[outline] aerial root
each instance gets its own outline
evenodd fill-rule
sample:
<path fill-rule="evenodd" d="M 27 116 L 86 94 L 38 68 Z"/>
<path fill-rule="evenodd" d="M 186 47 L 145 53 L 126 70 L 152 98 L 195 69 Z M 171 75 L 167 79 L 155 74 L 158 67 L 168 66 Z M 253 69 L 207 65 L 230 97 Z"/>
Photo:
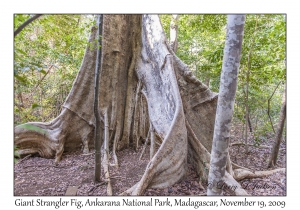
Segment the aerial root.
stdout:
<path fill-rule="evenodd" d="M 140 81 L 139 79 L 137 86 L 135 98 L 134 112 L 133 125 L 133 137 L 134 147 L 137 152 L 139 145 L 139 134 L 138 136 L 139 131 L 139 127 L 141 122 L 140 121 L 140 102 L 140 93 L 142 85 L 141 79 Z"/>
<path fill-rule="evenodd" d="M 241 169 L 235 169 L 234 171 L 235 177 L 231 176 L 228 172 L 226 172 L 224 178 L 224 182 L 227 186 L 227 188 L 230 192 L 231 193 L 238 196 L 245 196 L 249 195 L 245 189 L 240 185 L 238 181 L 247 178 L 255 178 L 268 176 L 273 174 L 277 172 L 285 172 L 285 168 L 279 168 L 281 169 L 277 169 L 270 171 L 258 171 L 254 172 L 254 173 L 249 170 Z M 132 195 L 132 193 L 136 190 L 138 183 L 132 187 L 123 192 L 124 193 L 118 194 L 121 196 L 125 196 Z"/>
<path fill-rule="evenodd" d="M 275 173 L 280 172 L 286 172 L 286 168 L 280 168 L 276 169 L 268 171 L 254 171 L 254 172 L 250 170 L 240 169 L 235 169 L 234 172 L 235 176 L 234 178 L 239 181 L 239 180 L 246 179 L 257 178 L 269 176 Z"/>
<path fill-rule="evenodd" d="M 59 140 L 58 142 L 59 142 L 56 150 L 55 159 L 55 163 L 56 165 L 61 161 L 62 155 L 64 151 L 65 137 L 67 135 L 62 135 Z"/>
<path fill-rule="evenodd" d="M 255 178 L 258 178 L 272 175 L 273 174 L 279 172 L 285 172 L 286 170 L 286 168 L 280 168 L 272 170 L 264 171 L 257 171 L 240 166 L 232 162 L 232 166 L 234 173 L 234 178 L 239 181 L 239 180 Z"/>
<path fill-rule="evenodd" d="M 92 129 L 92 125 L 88 124 L 85 120 L 72 111 L 67 108 L 64 108 L 59 116 L 47 123 L 39 122 L 32 122 L 23 124 L 15 127 L 14 133 L 15 135 L 15 140 L 14 142 L 18 149 L 20 156 L 25 156 L 31 154 L 38 154 L 42 157 L 47 158 L 54 158 L 56 165 L 61 160 L 63 152 L 78 149 L 82 142 L 88 149 L 88 139 Z M 79 134 L 78 130 L 82 130 Z M 85 139 L 83 143 L 81 140 Z"/>
<path fill-rule="evenodd" d="M 250 171 L 254 173 L 255 171 L 251 169 L 247 168 L 244 167 L 237 164 L 233 162 L 232 163 L 232 168 L 233 170 L 238 169 L 242 169 Z"/>
<path fill-rule="evenodd" d="M 224 177 L 224 181 L 228 187 L 227 190 L 228 188 L 230 192 L 235 195 L 242 196 L 247 196 L 248 194 L 237 181 L 234 177 L 233 177 L 227 172 L 226 172 Z"/>
<path fill-rule="evenodd" d="M 149 140 L 150 129 L 149 129 L 145 143 L 144 142 L 143 148 L 141 154 L 139 158 L 139 160 L 141 160 L 143 155 L 145 152 L 145 150 Z"/>
<path fill-rule="evenodd" d="M 139 182 L 137 183 L 133 186 L 120 194 L 118 195 L 121 196 L 127 196 L 132 194 L 132 193 L 136 188 Z"/>
<path fill-rule="evenodd" d="M 113 166 L 117 168 L 118 170 L 119 166 L 118 159 L 116 154 L 116 150 L 117 146 L 116 147 L 117 143 L 117 139 L 115 137 L 112 150 L 112 155 L 114 160 L 114 164 L 110 164 L 110 166 Z"/>
<path fill-rule="evenodd" d="M 104 173 L 107 184 L 107 194 L 108 196 L 112 196 L 112 188 L 110 178 L 108 165 L 109 159 L 109 136 L 108 119 L 107 113 L 106 111 L 104 116 L 105 130 L 105 134 L 104 151 L 104 158 L 103 163 Z"/>
<path fill-rule="evenodd" d="M 239 181 L 245 179 L 259 178 L 269 176 L 275 173 L 280 172 L 284 172 L 287 170 L 284 168 L 280 168 L 268 171 L 256 171 L 246 168 L 245 168 L 234 163 L 232 163 L 233 172 L 234 176 L 231 176 L 227 171 L 224 178 L 224 181 L 228 187 L 232 194 L 239 195 L 248 195 L 247 193 L 241 186 L 238 182 Z"/>
<path fill-rule="evenodd" d="M 150 149 L 150 159 L 152 159 L 155 153 L 155 135 L 152 123 L 150 123 L 150 137 L 151 141 L 149 142 L 151 142 Z"/>
<path fill-rule="evenodd" d="M 62 153 L 64 145 L 64 141 L 63 139 L 65 135 L 55 135 L 60 132 L 59 128 L 54 131 L 54 130 L 50 124 L 34 122 L 32 123 L 28 123 L 20 125 L 15 128 L 15 144 L 18 148 L 18 153 L 22 156 L 38 153 L 42 157 L 51 158 L 55 157 L 57 163 L 61 158 Z M 52 131 L 53 132 L 49 132 L 49 130 Z"/>

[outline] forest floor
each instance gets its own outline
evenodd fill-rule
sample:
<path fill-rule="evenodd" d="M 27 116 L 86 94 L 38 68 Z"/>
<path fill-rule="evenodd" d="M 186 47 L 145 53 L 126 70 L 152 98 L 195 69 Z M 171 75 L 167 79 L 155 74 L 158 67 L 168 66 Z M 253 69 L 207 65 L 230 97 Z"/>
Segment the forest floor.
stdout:
<path fill-rule="evenodd" d="M 19 160 L 14 167 L 14 196 L 64 196 L 69 186 L 74 186 L 78 187 L 76 195 L 80 196 L 95 195 L 107 195 L 105 183 L 95 184 L 93 180 L 94 178 L 94 153 L 84 154 L 80 151 L 74 152 L 64 153 L 61 162 L 56 166 L 53 159 L 47 159 L 36 156 L 29 156 Z M 113 195 L 118 195 L 138 182 L 141 178 L 149 160 L 149 147 L 148 145 L 146 151 L 141 160 L 139 159 L 142 149 L 142 145 L 138 150 L 128 149 L 118 152 L 119 169 L 110 166 L 110 174 L 113 191 Z M 267 160 L 270 156 L 271 148 L 274 142 L 270 136 L 260 143 L 266 147 L 258 147 L 250 146 L 248 155 L 245 154 L 245 149 L 244 145 L 237 145 L 231 146 L 230 150 L 231 160 L 237 164 L 255 170 L 267 170 Z M 207 186 L 203 183 L 199 183 L 199 178 L 192 166 L 189 164 L 186 176 L 182 181 L 170 187 L 162 189 L 147 189 L 144 195 L 149 196 L 205 196 Z M 250 195 L 257 196 L 267 195 L 272 196 L 286 196 L 286 173 L 280 172 L 263 178 L 247 179 L 238 182 Z M 283 140 L 280 147 L 280 151 L 276 168 L 286 167 L 286 144 Z M 236 129 L 232 133 L 231 143 L 240 142 L 238 137 L 240 130 Z M 249 144 L 254 144 L 253 138 L 251 138 Z M 231 195 L 225 189 L 224 195 Z"/>

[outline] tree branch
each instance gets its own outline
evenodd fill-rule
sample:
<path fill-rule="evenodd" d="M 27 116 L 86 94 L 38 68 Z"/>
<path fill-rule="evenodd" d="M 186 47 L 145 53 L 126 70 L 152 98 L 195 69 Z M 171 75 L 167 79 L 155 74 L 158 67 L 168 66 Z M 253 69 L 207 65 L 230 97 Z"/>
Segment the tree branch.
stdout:
<path fill-rule="evenodd" d="M 41 14 L 37 14 L 30 18 L 26 21 L 21 25 L 21 27 L 20 25 L 14 33 L 14 37 L 15 37 L 29 24 L 33 21 L 40 17 L 41 16 L 43 15 Z"/>

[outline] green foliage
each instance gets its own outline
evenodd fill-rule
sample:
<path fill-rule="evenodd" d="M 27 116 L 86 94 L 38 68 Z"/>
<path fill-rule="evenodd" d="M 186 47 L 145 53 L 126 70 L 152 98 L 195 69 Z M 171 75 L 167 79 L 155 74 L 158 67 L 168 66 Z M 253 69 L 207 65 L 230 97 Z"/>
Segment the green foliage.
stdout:
<path fill-rule="evenodd" d="M 286 68 L 285 64 L 286 46 L 286 28 L 285 15 L 247 15 L 246 20 L 244 40 L 240 70 L 238 87 L 238 91 L 236 97 L 236 101 L 239 101 L 242 106 L 245 106 L 246 101 L 245 97 L 245 93 L 247 81 L 247 72 L 249 68 L 249 99 L 248 103 L 250 115 L 254 122 L 259 117 L 259 125 L 256 132 L 258 136 L 264 135 L 273 130 L 267 113 L 268 109 L 268 101 L 271 96 L 276 91 L 270 101 L 270 114 L 272 118 L 273 124 L 277 122 L 281 106 L 281 100 L 284 89 L 284 85 L 286 78 Z M 277 90 L 275 91 L 277 85 L 282 82 Z"/>
<path fill-rule="evenodd" d="M 63 102 L 67 96 L 80 66 L 88 40 L 90 28 L 94 23 L 94 17 L 90 15 L 43 15 L 23 29 L 21 33 L 15 37 L 14 49 L 15 101 L 15 123 L 19 124 L 29 121 L 48 121 L 59 113 Z M 255 134 L 259 139 L 268 132 L 272 131 L 268 115 L 268 101 L 280 81 L 281 83 L 270 100 L 270 114 L 274 125 L 278 120 L 284 86 L 286 79 L 286 15 L 269 15 L 247 15 L 246 20 L 241 62 L 239 75 L 238 89 L 236 94 L 235 117 L 240 122 L 245 123 L 245 106 L 248 102 L 251 121 L 255 129 Z M 209 86 L 213 91 L 218 92 L 221 72 L 226 32 L 226 15 L 210 15 L 180 15 L 179 20 L 178 45 L 177 56 L 186 63 L 198 78 L 203 82 L 210 81 Z M 29 14 L 17 14 L 14 19 L 14 29 L 18 28 L 23 22 L 30 18 Z M 160 15 L 162 24 L 168 38 L 171 15 Z M 245 95 L 247 80 L 247 74 L 249 67 L 249 98 L 247 103 Z M 90 47 L 96 47 L 95 43 L 90 43 Z"/>
<path fill-rule="evenodd" d="M 81 64 L 85 49 L 88 43 L 88 38 L 91 28 L 94 23 L 94 17 L 91 15 L 44 15 L 31 23 L 26 27 L 15 37 L 14 44 L 14 74 L 15 82 L 14 86 L 15 94 L 15 124 L 21 124 L 30 121 L 48 121 L 58 114 L 76 76 Z M 18 28 L 20 25 L 30 18 L 29 14 L 17 14 L 14 18 L 14 29 Z"/>
<path fill-rule="evenodd" d="M 185 63 L 186 63 L 198 78 L 203 81 L 210 79 L 212 91 L 218 91 L 219 85 L 219 78 L 222 66 L 223 52 L 225 41 L 225 35 L 226 15 L 180 15 L 178 23 L 179 24 L 178 35 L 178 45 L 177 56 Z M 167 35 L 169 38 L 169 27 L 171 19 L 171 15 L 161 15 L 162 24 Z"/>
<path fill-rule="evenodd" d="M 34 109 L 40 107 L 41 107 L 41 106 L 35 103 L 33 104 L 32 105 L 32 109 Z"/>
<path fill-rule="evenodd" d="M 244 32 L 244 36 L 241 61 L 238 82 L 238 89 L 236 95 L 235 116 L 240 122 L 245 123 L 245 106 L 247 102 L 245 96 L 248 69 L 250 66 L 249 83 L 249 95 L 248 103 L 252 124 L 256 125 L 255 135 L 260 136 L 265 135 L 272 130 L 270 121 L 267 113 L 268 109 L 268 100 L 272 95 L 279 82 L 282 82 L 270 101 L 270 114 L 272 118 L 273 124 L 276 124 L 279 116 L 284 85 L 286 78 L 286 26 L 285 15 L 269 15 L 247 15 Z M 198 78 L 205 83 L 209 79 L 209 86 L 213 91 L 218 92 L 219 87 L 226 33 L 226 15 L 179 15 L 178 45 L 177 56 L 186 63 Z M 161 21 L 168 38 L 170 27 L 171 15 L 161 15 Z"/>

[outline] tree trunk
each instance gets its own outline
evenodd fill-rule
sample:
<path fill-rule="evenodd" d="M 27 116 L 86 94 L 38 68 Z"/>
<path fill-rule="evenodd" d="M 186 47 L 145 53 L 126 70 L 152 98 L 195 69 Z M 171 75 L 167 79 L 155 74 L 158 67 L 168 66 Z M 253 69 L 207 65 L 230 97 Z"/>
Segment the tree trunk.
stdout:
<path fill-rule="evenodd" d="M 207 195 L 222 195 L 222 188 L 220 188 L 220 184 L 224 179 L 228 157 L 229 143 L 231 124 L 233 113 L 236 89 L 237 87 L 237 80 L 240 62 L 240 61 L 244 31 L 245 15 L 228 15 L 227 20 L 227 34 L 226 39 L 221 77 L 220 84 L 219 97 L 218 101 L 213 141 L 211 156 L 209 176 L 209 183 L 207 191 Z"/>
<path fill-rule="evenodd" d="M 170 44 L 173 51 L 175 53 L 177 52 L 178 44 L 178 38 L 177 40 L 178 34 L 178 27 L 179 15 L 177 14 L 173 14 L 175 15 L 172 15 L 170 26 Z"/>
<path fill-rule="evenodd" d="M 97 50 L 96 65 L 95 71 L 94 96 L 94 107 L 95 125 L 94 139 L 95 151 L 95 182 L 100 182 L 101 178 L 101 147 L 103 142 L 101 136 L 101 127 L 99 108 L 98 103 L 99 105 L 99 86 L 100 74 L 102 70 L 102 64 L 103 60 L 102 51 L 102 44 L 103 24 L 103 15 L 98 15 L 97 26 L 98 24 L 98 35 L 99 33 L 98 40 Z"/>
<path fill-rule="evenodd" d="M 248 111 L 248 115 L 247 120 L 249 128 L 249 131 L 252 133 L 253 132 L 252 125 L 251 123 L 249 109 Z"/>
<path fill-rule="evenodd" d="M 101 129 L 105 130 L 107 143 L 106 148 L 111 147 L 115 164 L 118 168 L 117 151 L 130 146 L 138 146 L 138 140 L 147 138 L 151 124 L 156 137 L 161 139 L 162 143 L 154 153 L 146 168 L 143 176 L 139 182 L 122 194 L 142 195 L 145 189 L 149 187 L 156 188 L 170 186 L 184 177 L 188 160 L 193 164 L 197 172 L 203 181 L 207 181 L 213 134 L 217 98 L 217 94 L 212 92 L 196 78 L 184 63 L 177 57 L 168 44 L 158 16 L 154 15 L 104 15 L 103 38 L 103 60 L 99 86 L 99 104 L 101 124 Z M 15 128 L 15 143 L 22 155 L 36 153 L 45 158 L 54 158 L 59 161 L 64 151 L 77 150 L 81 148 L 85 153 L 94 147 L 92 139 L 95 126 L 95 121 L 93 109 L 94 91 L 94 83 L 97 48 L 94 43 L 98 32 L 94 26 L 92 31 L 79 73 L 58 117 L 48 123 L 31 122 Z M 28 125 L 39 127 L 44 130 L 28 129 Z M 229 175 L 231 182 L 233 177 Z"/>
<path fill-rule="evenodd" d="M 250 44 L 250 50 L 248 56 L 247 68 L 246 81 L 246 88 L 245 95 L 246 99 L 245 104 L 246 108 L 245 125 L 246 129 L 245 138 L 245 153 L 248 154 L 248 126 L 251 133 L 252 132 L 252 128 L 249 116 L 249 88 L 250 78 L 251 62 L 251 58 L 253 46 L 254 42 L 255 44 L 254 38 L 256 33 L 258 21 L 258 19 L 256 19 L 256 24 L 254 30 L 252 41 Z"/>
<path fill-rule="evenodd" d="M 249 119 L 249 103 L 248 105 L 249 101 L 249 82 L 250 66 L 250 60 L 251 50 L 248 58 L 248 68 L 247 73 L 246 90 L 246 100 L 245 104 L 246 108 L 245 125 L 245 151 L 246 149 L 245 153 L 248 154 L 248 129 L 250 120 Z"/>
<path fill-rule="evenodd" d="M 283 95 L 283 100 L 281 108 L 279 121 L 278 125 L 275 139 L 275 143 L 272 149 L 272 150 L 268 166 L 270 168 L 275 166 L 276 165 L 279 151 L 280 143 L 281 143 L 284 126 L 286 117 L 286 85 L 285 87 L 285 91 Z"/>
<path fill-rule="evenodd" d="M 205 83 L 205 84 L 209 89 L 210 83 L 210 79 L 211 78 L 207 77 Z"/>
<path fill-rule="evenodd" d="M 281 81 L 280 81 L 274 90 L 272 94 L 268 100 L 268 107 L 267 111 L 268 115 L 271 125 L 272 129 L 275 135 L 275 133 L 276 133 L 273 125 L 272 118 L 270 113 L 271 107 L 270 106 L 271 100 L 277 89 L 281 83 Z"/>

